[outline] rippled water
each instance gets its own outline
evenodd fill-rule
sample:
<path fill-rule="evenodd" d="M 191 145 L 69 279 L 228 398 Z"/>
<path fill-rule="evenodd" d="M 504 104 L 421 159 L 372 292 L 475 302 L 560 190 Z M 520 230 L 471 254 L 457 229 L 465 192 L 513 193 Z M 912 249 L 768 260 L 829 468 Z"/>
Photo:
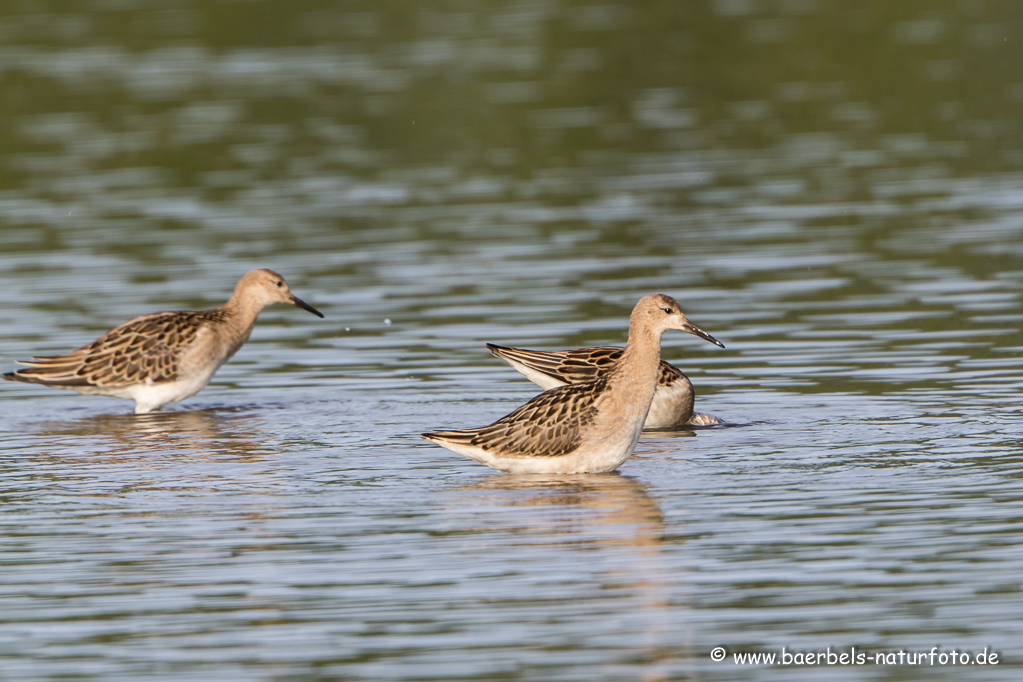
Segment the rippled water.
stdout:
<path fill-rule="evenodd" d="M 0 679 L 45 679 L 1014 680 L 1019 676 L 1023 561 L 1023 455 L 1019 404 L 1023 265 L 1023 59 L 1018 8 L 1000 2 L 838 3 L 819 1 L 378 3 L 86 0 L 75 3 L 10 2 L 0 12 L 0 361 L 7 372 L 18 358 L 73 349 L 137 313 L 219 305 L 248 268 L 274 267 L 328 319 L 278 306 L 265 311 L 250 342 L 197 397 L 156 415 L 132 416 L 130 403 L 14 384 L 0 385 Z M 728 347 L 669 332 L 663 350 L 697 385 L 697 409 L 723 417 L 727 425 L 646 437 L 618 475 L 553 477 L 503 476 L 418 438 L 426 429 L 487 424 L 537 391 L 483 348 L 485 341 L 545 349 L 624 342 L 628 311 L 641 295 L 658 291 L 678 296 L 690 317 Z M 995 650 L 999 666 L 735 666 L 731 653 L 781 650 Z"/>

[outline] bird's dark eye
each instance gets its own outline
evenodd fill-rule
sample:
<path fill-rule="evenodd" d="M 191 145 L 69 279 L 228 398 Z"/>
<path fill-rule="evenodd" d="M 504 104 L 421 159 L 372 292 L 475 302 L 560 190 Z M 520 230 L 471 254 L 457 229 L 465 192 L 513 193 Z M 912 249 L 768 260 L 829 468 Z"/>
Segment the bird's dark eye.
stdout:
<path fill-rule="evenodd" d="M 672 314 L 673 312 L 674 311 L 670 308 L 662 308 L 663 311 L 667 314 Z"/>
<path fill-rule="evenodd" d="M 276 281 L 275 282 L 275 286 L 279 288 L 283 286 L 283 282 L 279 280 L 278 280 Z"/>

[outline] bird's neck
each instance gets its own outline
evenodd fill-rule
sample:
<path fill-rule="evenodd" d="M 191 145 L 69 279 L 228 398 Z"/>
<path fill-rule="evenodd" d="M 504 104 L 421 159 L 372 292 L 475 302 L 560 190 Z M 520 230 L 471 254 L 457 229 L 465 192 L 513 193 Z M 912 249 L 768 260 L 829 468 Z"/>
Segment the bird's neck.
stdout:
<path fill-rule="evenodd" d="M 613 382 L 616 386 L 637 392 L 637 396 L 653 393 L 656 388 L 660 359 L 660 333 L 632 322 L 630 326 L 628 341 L 624 351 L 613 371 Z"/>
<path fill-rule="evenodd" d="M 225 324 L 226 333 L 225 340 L 230 349 L 231 355 L 248 340 L 258 316 L 264 306 L 255 302 L 251 298 L 241 297 L 237 291 L 228 302 L 216 309 Z"/>

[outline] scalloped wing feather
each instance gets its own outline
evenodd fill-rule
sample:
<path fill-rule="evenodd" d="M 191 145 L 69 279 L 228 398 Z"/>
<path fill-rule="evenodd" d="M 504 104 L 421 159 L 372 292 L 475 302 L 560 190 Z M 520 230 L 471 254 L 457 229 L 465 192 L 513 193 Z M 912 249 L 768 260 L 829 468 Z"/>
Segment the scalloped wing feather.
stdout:
<path fill-rule="evenodd" d="M 595 402 L 607 389 L 607 382 L 601 378 L 594 381 L 560 387 L 546 391 L 499 420 L 487 426 L 475 429 L 439 431 L 423 435 L 429 439 L 478 447 L 485 451 L 493 451 L 504 457 L 554 457 L 566 455 L 578 448 L 582 441 L 582 429 L 593 421 L 596 411 Z"/>
<path fill-rule="evenodd" d="M 31 361 L 21 362 L 29 367 L 4 376 L 13 380 L 63 387 L 90 386 L 110 387 L 176 381 L 179 377 L 179 365 L 181 357 L 206 323 L 223 316 L 222 311 L 216 310 L 156 313 L 135 318 L 106 333 L 95 341 L 65 355 L 34 357 Z"/>

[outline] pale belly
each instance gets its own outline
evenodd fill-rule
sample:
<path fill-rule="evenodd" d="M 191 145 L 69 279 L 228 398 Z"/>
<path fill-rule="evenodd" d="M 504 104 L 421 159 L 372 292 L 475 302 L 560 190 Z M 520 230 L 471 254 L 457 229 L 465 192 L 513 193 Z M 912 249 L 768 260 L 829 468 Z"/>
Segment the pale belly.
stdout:
<path fill-rule="evenodd" d="M 208 376 L 149 385 L 143 384 L 131 388 L 125 396 L 135 401 L 135 414 L 141 414 L 158 410 L 169 404 L 179 402 L 196 394 L 208 384 L 212 374 Z"/>

